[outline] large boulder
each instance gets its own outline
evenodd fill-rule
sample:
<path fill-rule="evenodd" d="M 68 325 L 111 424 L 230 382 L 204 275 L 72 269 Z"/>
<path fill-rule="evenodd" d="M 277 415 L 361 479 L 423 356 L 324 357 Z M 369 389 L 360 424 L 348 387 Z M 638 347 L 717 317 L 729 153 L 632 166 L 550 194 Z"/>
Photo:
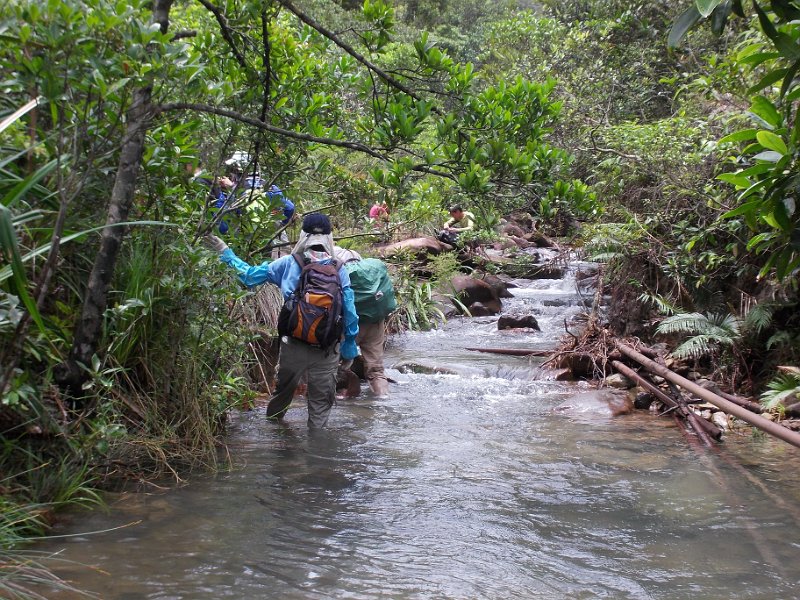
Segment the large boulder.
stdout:
<path fill-rule="evenodd" d="M 516 224 L 512 222 L 507 222 L 502 225 L 500 232 L 510 237 L 519 237 L 521 238 L 525 236 L 527 232 L 523 228 Z"/>
<path fill-rule="evenodd" d="M 543 234 L 536 231 L 526 234 L 524 237 L 527 241 L 538 247 L 547 248 L 556 247 L 556 243 L 552 240 Z"/>
<path fill-rule="evenodd" d="M 474 307 L 481 313 L 481 316 L 492 315 L 499 313 L 502 307 L 501 301 L 497 292 L 490 284 L 485 281 L 471 277 L 458 275 L 452 278 L 451 281 L 453 292 L 460 302 L 463 304 L 472 312 L 471 306 L 477 303 L 481 306 Z"/>
<path fill-rule="evenodd" d="M 425 259 L 430 255 L 437 255 L 445 251 L 451 251 L 453 247 L 438 240 L 432 237 L 420 237 L 416 238 L 411 238 L 390 244 L 379 249 L 378 252 L 382 257 L 390 257 L 402 252 L 407 252 L 418 259 Z"/>
<path fill-rule="evenodd" d="M 480 279 L 486 282 L 496 291 L 499 298 L 510 298 L 515 297 L 509 292 L 509 288 L 517 287 L 516 285 L 505 281 L 496 275 L 487 273 L 480 275 Z"/>

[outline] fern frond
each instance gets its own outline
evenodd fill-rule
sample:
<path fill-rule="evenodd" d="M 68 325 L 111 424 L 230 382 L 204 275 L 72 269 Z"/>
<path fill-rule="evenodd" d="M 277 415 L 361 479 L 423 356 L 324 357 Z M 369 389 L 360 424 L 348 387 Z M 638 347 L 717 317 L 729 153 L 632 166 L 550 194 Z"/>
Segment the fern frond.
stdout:
<path fill-rule="evenodd" d="M 739 337 L 740 321 L 736 316 L 729 314 L 716 314 L 682 313 L 664 319 L 659 325 L 656 332 L 664 334 L 681 333 L 687 334 L 706 335 L 714 337 L 735 339 Z"/>
<path fill-rule="evenodd" d="M 727 333 L 733 337 L 739 337 L 742 324 L 742 322 L 740 318 L 730 313 L 725 314 L 715 314 L 709 316 L 709 321 Z"/>
<path fill-rule="evenodd" d="M 790 404 L 800 400 L 800 375 L 792 373 L 780 374 L 767 385 L 768 390 L 762 393 L 760 400 L 763 406 L 768 409 L 774 408 L 780 404 Z"/>
<path fill-rule="evenodd" d="M 659 312 L 666 315 L 673 315 L 678 312 L 678 307 L 662 295 L 645 292 L 641 294 L 638 298 L 639 301 L 644 304 L 651 304 L 656 307 Z"/>
<path fill-rule="evenodd" d="M 794 341 L 794 337 L 789 332 L 785 331 L 778 331 L 769 338 L 766 343 L 766 349 L 773 349 L 774 347 L 787 346 L 791 345 Z"/>
<path fill-rule="evenodd" d="M 663 334 L 671 334 L 675 333 L 682 334 L 695 334 L 700 333 L 706 330 L 708 326 L 708 317 L 699 313 L 681 313 L 664 319 L 657 327 L 656 333 Z"/>
<path fill-rule="evenodd" d="M 589 260 L 593 262 L 603 263 L 607 263 L 612 261 L 617 258 L 618 258 L 624 255 L 618 252 L 604 252 L 596 254 L 589 257 Z"/>
<path fill-rule="evenodd" d="M 744 325 L 749 329 L 753 329 L 756 333 L 760 333 L 771 325 L 774 313 L 778 306 L 771 303 L 764 303 L 753 306 L 745 316 Z"/>
<path fill-rule="evenodd" d="M 671 355 L 678 359 L 691 358 L 698 358 L 712 353 L 713 349 L 710 342 L 716 342 L 716 340 L 704 335 L 697 335 L 690 338 L 681 344 L 672 351 Z"/>

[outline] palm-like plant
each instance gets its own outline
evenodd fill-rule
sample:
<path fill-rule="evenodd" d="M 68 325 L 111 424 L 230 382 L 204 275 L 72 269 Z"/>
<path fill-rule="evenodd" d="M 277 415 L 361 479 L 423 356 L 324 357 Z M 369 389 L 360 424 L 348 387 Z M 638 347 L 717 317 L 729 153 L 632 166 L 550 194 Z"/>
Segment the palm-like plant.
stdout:
<path fill-rule="evenodd" d="M 778 367 L 784 371 L 767 384 L 767 390 L 763 392 L 760 399 L 763 406 L 768 409 L 774 408 L 780 405 L 788 405 L 793 403 L 800 402 L 800 370 L 796 367 Z"/>
<path fill-rule="evenodd" d="M 685 334 L 691 336 L 673 350 L 671 354 L 676 358 L 700 358 L 704 356 L 712 355 L 724 347 L 732 347 L 741 337 L 741 320 L 737 317 L 728 313 L 722 314 L 680 313 L 664 319 L 659 325 L 656 332 L 660 334 Z"/>

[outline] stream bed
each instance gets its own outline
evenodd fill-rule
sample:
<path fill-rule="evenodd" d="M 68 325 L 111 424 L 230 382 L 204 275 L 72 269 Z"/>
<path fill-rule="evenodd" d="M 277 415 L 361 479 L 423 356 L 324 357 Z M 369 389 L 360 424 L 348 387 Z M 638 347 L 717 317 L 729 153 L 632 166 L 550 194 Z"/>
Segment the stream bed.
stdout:
<path fill-rule="evenodd" d="M 564 332 L 564 319 L 579 313 L 590 294 L 577 294 L 574 279 L 560 280 L 527 282 L 505 306 L 534 312 L 543 330 L 497 332 L 496 318 L 454 319 L 437 331 L 394 336 L 387 350 L 391 396 L 380 400 L 367 396 L 337 402 L 326 430 L 309 433 L 302 399 L 288 413 L 285 427 L 264 421 L 264 408 L 232 415 L 228 444 L 233 468 L 213 476 L 193 477 L 188 486 L 111 496 L 109 510 L 73 514 L 55 533 L 66 537 L 50 539 L 36 549 L 55 552 L 66 561 L 56 573 L 106 600 L 329 599 L 689 598 L 800 598 L 800 457 L 796 448 L 768 437 L 729 434 L 718 451 L 696 451 L 669 418 L 657 418 L 644 411 L 621 417 L 553 411 L 564 399 L 589 389 L 588 384 L 536 379 L 536 364 L 524 358 L 470 352 L 467 347 L 550 348 Z"/>

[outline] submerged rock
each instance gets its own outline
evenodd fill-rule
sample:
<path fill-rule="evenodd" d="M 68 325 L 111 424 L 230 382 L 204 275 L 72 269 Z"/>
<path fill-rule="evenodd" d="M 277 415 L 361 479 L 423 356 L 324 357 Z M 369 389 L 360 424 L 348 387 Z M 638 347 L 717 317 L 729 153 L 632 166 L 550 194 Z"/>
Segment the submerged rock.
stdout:
<path fill-rule="evenodd" d="M 403 362 L 395 365 L 392 367 L 402 373 L 430 374 L 445 374 L 454 375 L 458 372 L 448 368 L 437 366 L 424 365 L 419 363 L 409 362 Z"/>
<path fill-rule="evenodd" d="M 627 393 L 610 389 L 603 389 L 576 394 L 554 408 L 553 411 L 573 414 L 577 414 L 613 417 L 631 413 L 633 409 L 633 403 Z"/>
<path fill-rule="evenodd" d="M 497 324 L 498 330 L 512 329 L 517 328 L 528 328 L 538 330 L 539 332 L 540 328 L 536 319 L 533 315 L 516 315 L 510 314 L 508 315 L 502 315 L 498 320 Z"/>

